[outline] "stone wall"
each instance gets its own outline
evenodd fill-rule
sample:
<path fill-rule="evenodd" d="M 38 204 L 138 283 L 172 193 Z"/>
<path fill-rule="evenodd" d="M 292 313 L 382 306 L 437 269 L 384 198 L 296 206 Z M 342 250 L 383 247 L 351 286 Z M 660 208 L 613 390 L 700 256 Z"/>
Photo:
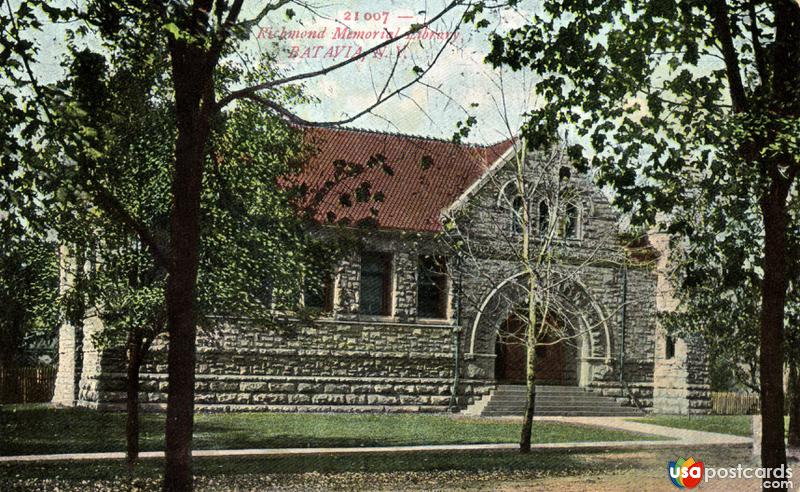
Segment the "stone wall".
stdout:
<path fill-rule="evenodd" d="M 454 261 L 454 253 L 445 239 L 428 234 L 367 230 L 349 231 L 351 247 L 335 263 L 333 312 L 318 319 L 301 321 L 286 313 L 268 323 L 218 320 L 215 327 L 201 330 L 197 345 L 196 400 L 200 410 L 353 411 L 445 411 L 453 402 L 463 408 L 495 387 L 495 344 L 498 325 L 508 317 L 508 306 L 482 310 L 480 304 L 502 281 L 520 271 L 520 262 L 515 262 L 510 209 L 497 199 L 503 184 L 510 180 L 509 169 L 502 168 L 482 187 L 478 187 L 465 206 L 459 225 L 469 233 L 478 262 L 472 265 Z M 625 254 L 616 237 L 617 219 L 607 201 L 585 178 L 576 175 L 569 179 L 580 195 L 580 235 L 560 240 L 557 274 L 566 279 L 561 288 L 574 307 L 569 320 L 578 332 L 566 352 L 570 366 L 565 368 L 566 381 L 624 399 L 632 394 L 646 407 L 654 403 L 653 377 L 657 367 L 655 272 L 646 268 L 623 269 Z M 79 388 L 72 401 L 100 408 L 121 408 L 124 401 L 124 354 L 120 349 L 96 350 L 90 336 L 102 327 L 94 317 L 83 327 L 82 348 L 80 330 L 62 329 L 64 367 L 59 368 L 60 395 L 71 394 L 67 382 L 79 378 Z M 438 321 L 417 318 L 417 267 L 420 254 L 449 254 L 449 316 Z M 386 317 L 359 314 L 361 253 L 367 250 L 392 253 L 392 310 Z M 164 408 L 167 389 L 165 339 L 156 340 L 142 370 L 142 401 L 152 408 Z M 80 365 L 68 366 L 70 351 L 80 352 Z M 535 173 L 539 154 L 530 154 L 531 173 Z M 453 383 L 458 375 L 459 384 L 453 396 Z M 687 383 L 702 385 L 702 378 Z M 58 401 L 71 404 L 67 395 Z M 323 230 L 314 234 L 340 234 Z M 513 291 L 506 296 L 514 303 Z"/>
<path fill-rule="evenodd" d="M 82 348 L 80 344 L 82 340 L 81 329 L 66 323 L 59 329 L 58 346 L 58 369 L 52 402 L 56 404 L 70 406 L 74 405 L 78 399 L 79 393 L 79 381 L 81 376 L 82 356 Z"/>
<path fill-rule="evenodd" d="M 82 370 L 83 354 L 82 342 L 83 338 L 82 327 L 77 327 L 65 322 L 59 329 L 58 340 L 58 367 L 55 387 L 52 402 L 56 404 L 71 406 L 79 400 L 79 387 Z M 75 261 L 71 258 L 68 248 L 62 245 L 59 249 L 59 295 L 63 295 L 71 286 L 74 280 Z"/>
<path fill-rule="evenodd" d="M 708 379 L 707 354 L 704 340 L 698 336 L 683 338 L 674 338 L 674 352 L 670 358 L 667 353 L 667 335 L 664 329 L 659 325 L 654 337 L 656 345 L 655 353 L 654 390 L 654 412 L 666 414 L 706 414 L 710 412 L 711 406 Z M 674 290 L 668 279 L 669 236 L 662 233 L 650 233 L 650 241 L 661 254 L 658 261 L 657 304 L 658 312 L 670 312 L 679 308 L 678 301 L 674 295 Z"/>
<path fill-rule="evenodd" d="M 625 340 L 624 355 L 624 379 L 629 382 L 652 382 L 653 378 L 654 364 L 656 319 L 656 305 L 653 293 L 656 282 L 656 276 L 654 272 L 648 269 L 638 268 L 627 269 L 627 286 L 624 333 Z M 620 327 L 619 335 L 620 343 L 623 335 Z"/>
<path fill-rule="evenodd" d="M 574 237 L 558 237 L 552 250 L 558 255 L 554 269 L 560 288 L 565 313 L 558 313 L 571 328 L 575 338 L 566 343 L 573 345 L 575 367 L 569 369 L 568 383 L 575 379 L 581 386 L 591 387 L 590 382 L 603 382 L 619 391 L 619 378 L 643 388 L 640 392 L 643 399 L 651 400 L 654 362 L 655 304 L 654 294 L 656 274 L 646 266 L 624 270 L 626 254 L 617 237 L 618 218 L 606 199 L 588 179 L 573 170 L 568 182 L 559 181 L 560 167 L 567 165 L 564 161 L 553 161 L 542 152 L 531 152 L 526 159 L 526 174 L 534 184 L 551 179 L 559 180 L 558 188 L 571 190 L 579 207 L 578 234 Z M 495 348 L 498 327 L 514 308 L 525 304 L 525 291 L 513 292 L 513 285 L 498 287 L 502 280 L 511 278 L 524 269 L 517 256 L 521 248 L 522 235 L 513 231 L 514 217 L 510 202 L 504 194 L 508 186 L 515 186 L 514 165 L 507 165 L 488 175 L 459 208 L 448 213 L 458 225 L 458 234 L 469 239 L 471 262 L 464 273 L 464 312 L 466 334 L 463 349 L 466 355 L 466 376 L 490 379 L 494 378 Z M 527 201 L 534 206 L 549 192 L 544 185 L 541 197 L 533 191 Z M 532 250 L 535 255 L 540 239 L 534 231 L 532 235 Z M 536 224 L 536 210 L 531 210 L 531 221 Z M 506 298 L 506 306 L 494 299 Z M 626 310 L 623 330 L 623 304 Z M 482 304 L 490 296 L 491 303 Z"/>
<path fill-rule="evenodd" d="M 198 337 L 196 401 L 199 410 L 350 411 L 445 411 L 450 403 L 454 364 L 453 344 L 454 326 L 450 324 L 415 324 L 392 322 L 337 321 L 330 319 L 309 323 L 296 321 L 280 325 L 264 326 L 246 322 L 227 323 Z M 124 398 L 124 375 L 121 350 L 108 350 L 102 353 L 94 352 L 82 378 L 80 404 L 105 408 L 121 408 Z M 147 406 L 159 408 L 166 404 L 166 340 L 160 339 L 155 342 L 142 370 L 142 400 Z M 461 380 L 460 395 L 468 399 L 484 394 L 489 388 L 483 381 Z"/>

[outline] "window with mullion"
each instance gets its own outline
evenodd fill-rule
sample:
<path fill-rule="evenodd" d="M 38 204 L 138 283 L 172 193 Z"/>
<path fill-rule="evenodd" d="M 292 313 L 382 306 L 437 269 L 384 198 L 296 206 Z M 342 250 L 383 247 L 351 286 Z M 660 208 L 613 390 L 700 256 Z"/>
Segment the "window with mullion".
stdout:
<path fill-rule="evenodd" d="M 391 316 L 391 284 L 392 268 L 391 255 L 386 253 L 379 253 L 370 252 L 362 254 L 361 262 L 360 307 L 361 314 Z"/>
<path fill-rule="evenodd" d="M 563 225 L 563 234 L 565 238 L 572 238 L 577 239 L 579 236 L 579 231 L 578 227 L 579 221 L 579 214 L 577 206 L 573 203 L 567 203 Z"/>
<path fill-rule="evenodd" d="M 512 205 L 512 234 L 518 234 L 522 233 L 523 229 L 523 208 L 524 202 L 522 198 L 518 196 L 513 198 Z"/>
<path fill-rule="evenodd" d="M 538 211 L 538 218 L 539 232 L 540 236 L 546 237 L 550 231 L 550 216 L 549 207 L 546 200 L 542 200 L 539 204 Z"/>

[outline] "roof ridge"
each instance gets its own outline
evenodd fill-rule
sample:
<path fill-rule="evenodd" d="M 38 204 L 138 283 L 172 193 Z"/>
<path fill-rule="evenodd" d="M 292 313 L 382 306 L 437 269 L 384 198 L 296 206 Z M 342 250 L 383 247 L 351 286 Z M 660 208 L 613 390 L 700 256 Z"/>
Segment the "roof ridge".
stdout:
<path fill-rule="evenodd" d="M 387 131 L 358 127 L 345 126 L 335 127 L 325 127 L 307 126 L 302 128 L 314 130 L 347 131 L 357 133 L 368 133 L 387 136 L 423 140 L 444 143 L 458 146 L 459 145 L 470 148 L 477 149 L 487 149 L 508 141 L 513 139 L 513 137 L 499 140 L 495 142 L 487 144 L 475 143 L 465 143 L 459 144 L 454 142 L 450 139 L 409 133 Z"/>

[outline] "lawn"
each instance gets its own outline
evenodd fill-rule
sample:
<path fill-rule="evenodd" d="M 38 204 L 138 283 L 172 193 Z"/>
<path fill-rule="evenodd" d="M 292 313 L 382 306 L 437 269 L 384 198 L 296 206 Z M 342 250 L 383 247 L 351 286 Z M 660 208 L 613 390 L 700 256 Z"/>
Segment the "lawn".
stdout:
<path fill-rule="evenodd" d="M 454 418 L 445 415 L 322 414 L 229 413 L 225 414 L 198 414 L 195 419 L 194 449 L 236 449 L 259 448 L 386 446 L 398 445 L 484 443 L 512 443 L 518 441 L 520 423 L 487 420 Z M 0 405 L 0 455 L 124 451 L 124 414 L 99 412 L 77 408 L 56 408 L 43 405 Z M 657 440 L 659 437 L 610 429 L 552 422 L 535 422 L 533 441 L 539 443 L 587 441 Z M 142 451 L 163 449 L 164 415 L 144 414 L 141 437 Z"/>
<path fill-rule="evenodd" d="M 193 460 L 197 489 L 212 491 L 251 490 L 452 490 L 561 490 L 558 485 L 564 480 L 579 486 L 568 490 L 639 490 L 646 484 L 655 491 L 671 487 L 663 468 L 665 460 L 685 455 L 686 449 L 616 450 L 597 452 L 539 451 L 524 455 L 514 451 L 444 452 L 322 456 L 203 458 Z M 132 488 L 124 464 L 120 461 L 97 462 L 0 464 L 0 487 L 4 490 L 117 491 L 134 490 L 159 491 L 163 460 L 154 459 L 141 462 L 134 471 Z M 716 448 L 694 449 L 692 453 L 717 466 L 735 466 L 750 459 L 749 448 Z"/>
<path fill-rule="evenodd" d="M 688 416 L 659 415 L 642 418 L 630 419 L 628 420 L 674 428 L 694 430 L 736 435 L 749 437 L 752 435 L 751 422 L 751 416 L 747 415 L 708 415 Z"/>

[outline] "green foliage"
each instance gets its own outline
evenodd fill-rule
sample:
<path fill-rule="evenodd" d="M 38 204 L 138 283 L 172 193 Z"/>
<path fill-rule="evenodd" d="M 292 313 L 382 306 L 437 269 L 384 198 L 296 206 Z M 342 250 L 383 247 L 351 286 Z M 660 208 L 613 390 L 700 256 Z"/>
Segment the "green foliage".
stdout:
<path fill-rule="evenodd" d="M 58 269 L 55 245 L 34 237 L 30 237 L 13 241 L 6 237 L 5 225 L 8 219 L 0 221 L 0 229 L 5 247 L 0 250 L 0 341 L 0 366 L 26 363 L 24 348 L 25 344 L 38 340 L 50 340 L 58 327 L 59 312 L 57 306 L 58 284 Z"/>
<path fill-rule="evenodd" d="M 757 160 L 781 153 L 787 165 L 797 160 L 797 118 L 778 115 L 765 103 L 769 85 L 757 75 L 755 49 L 773 50 L 767 40 L 774 29 L 772 8 L 764 2 L 756 2 L 757 18 L 761 32 L 756 46 L 747 27 L 749 3 L 728 2 L 735 46 L 741 46 L 739 62 L 745 77 L 746 93 L 754 102 L 747 115 L 732 116 L 728 74 L 720 58 L 712 13 L 704 5 L 673 0 L 663 0 L 630 4 L 626 2 L 542 2 L 526 25 L 491 37 L 492 49 L 486 60 L 493 64 L 529 70 L 536 75 L 535 91 L 544 103 L 530 113 L 525 131 L 531 142 L 552 143 L 558 130 L 567 126 L 575 132 L 588 162 L 600 171 L 601 184 L 612 185 L 617 192 L 616 203 L 640 222 L 653 222 L 658 212 L 669 213 L 701 195 L 712 197 L 723 194 L 760 192 L 763 185 L 752 162 L 743 162 L 738 152 L 741 143 L 771 134 L 771 144 L 752 157 Z M 673 222 L 674 231 L 690 232 L 691 220 Z M 746 189 L 735 190 L 742 183 Z"/>
<path fill-rule="evenodd" d="M 541 2 L 526 25 L 491 36 L 492 49 L 486 60 L 493 64 L 532 71 L 537 78 L 534 89 L 544 103 L 529 113 L 524 131 L 533 142 L 548 143 L 567 127 L 578 140 L 571 150 L 599 171 L 599 183 L 614 188 L 616 205 L 631 213 L 634 224 L 662 224 L 682 238 L 671 257 L 683 306 L 665 321 L 678 334 L 700 333 L 708 340 L 712 359 L 728 360 L 740 383 L 752 386 L 761 342 L 758 328 L 765 266 L 764 204 L 767 197 L 777 207 L 786 203 L 777 190 L 790 189 L 800 163 L 798 140 L 800 101 L 796 88 L 800 83 L 796 70 L 788 74 L 786 64 L 796 66 L 798 12 L 793 2 L 756 2 L 658 0 L 646 2 L 601 1 Z M 772 254 L 789 259 L 786 272 L 791 279 L 785 321 L 790 350 L 797 346 L 797 315 L 798 243 L 796 190 L 788 198 L 790 212 L 785 231 L 790 247 Z"/>
<path fill-rule="evenodd" d="M 8 237 L 21 237 L 26 228 L 39 238 L 55 232 L 59 242 L 69 245 L 74 283 L 60 302 L 63 317 L 78 324 L 86 316 L 97 312 L 107 326 L 96 341 L 106 345 L 121 344 L 131 332 L 148 340 L 165 329 L 165 290 L 168 270 L 153 255 L 152 245 L 144 241 L 137 228 L 147 231 L 154 244 L 166 250 L 169 236 L 176 134 L 174 100 L 167 47 L 158 22 L 146 15 L 140 17 L 92 2 L 84 15 L 99 26 L 108 43 L 97 51 L 84 47 L 83 34 L 74 30 L 68 38 L 64 78 L 30 93 L 1 93 L 5 97 L 19 97 L 44 111 L 33 114 L 21 113 L 22 101 L 1 110 L 16 118 L 8 121 L 8 132 L 29 133 L 47 144 L 23 146 L 12 140 L 3 148 L 2 158 L 15 166 L 7 174 L 3 166 L 2 204 L 9 203 Z M 197 304 L 200 324 L 209 329 L 230 317 L 270 318 L 272 314 L 270 298 L 285 299 L 287 308 L 296 308 L 303 282 L 319 257 L 331 258 L 304 235 L 293 203 L 296 192 L 280 179 L 296 171 L 306 148 L 301 134 L 256 103 L 244 101 L 214 118 L 201 200 L 201 240 Z M 258 83 L 275 75 L 267 58 L 262 69 L 245 73 L 223 64 L 218 84 Z M 8 56 L 19 61 L 16 71 L 10 69 L 3 75 L 25 85 L 23 61 L 35 53 L 21 53 L 16 47 Z M 271 98 L 284 102 L 304 100 L 296 87 L 269 92 Z M 122 30 L 133 28 L 132 18 L 140 35 L 152 34 L 151 42 L 139 43 L 119 37 Z"/>
<path fill-rule="evenodd" d="M 743 182 L 730 187 L 738 193 L 729 192 L 714 196 L 702 195 L 674 215 L 677 219 L 691 225 L 691 231 L 680 240 L 673 241 L 670 258 L 672 267 L 671 273 L 681 305 L 680 311 L 665 316 L 665 326 L 671 332 L 681 336 L 700 334 L 706 340 L 711 364 L 717 368 L 716 374 L 723 380 L 732 377 L 736 384 L 758 392 L 758 353 L 760 345 L 759 317 L 761 312 L 761 291 L 764 275 L 762 251 L 764 242 L 757 201 L 745 191 Z M 789 277 L 793 279 L 788 290 L 785 317 L 786 359 L 799 357 L 797 353 L 800 321 L 800 294 L 797 289 L 800 236 L 797 227 L 798 204 L 794 200 L 790 205 L 790 227 L 788 232 L 790 248 Z"/>

